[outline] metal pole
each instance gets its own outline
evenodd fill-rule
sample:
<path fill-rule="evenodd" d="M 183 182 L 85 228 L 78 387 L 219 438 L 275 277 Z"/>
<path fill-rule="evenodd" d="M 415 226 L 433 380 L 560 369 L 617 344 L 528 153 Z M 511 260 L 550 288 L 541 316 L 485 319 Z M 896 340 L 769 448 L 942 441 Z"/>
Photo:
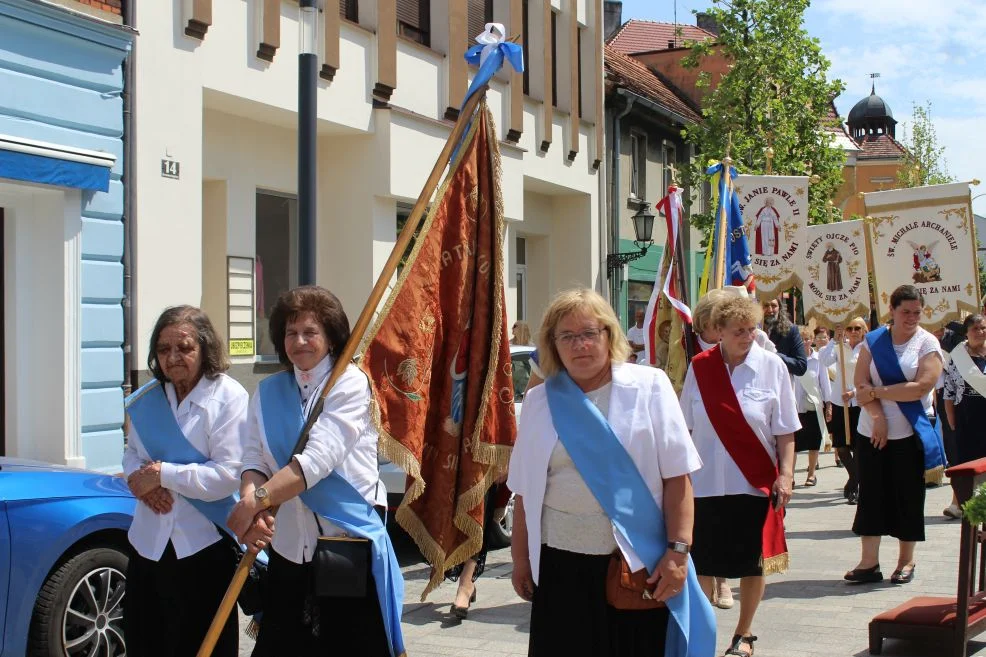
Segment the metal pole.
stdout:
<path fill-rule="evenodd" d="M 311 42 L 307 48 L 303 44 L 299 54 L 298 99 L 298 241 L 298 285 L 313 285 L 316 281 L 317 155 L 317 77 L 318 57 L 314 50 L 314 35 L 310 35 Z M 316 8 L 316 0 L 299 0 L 303 23 L 305 13 Z"/>

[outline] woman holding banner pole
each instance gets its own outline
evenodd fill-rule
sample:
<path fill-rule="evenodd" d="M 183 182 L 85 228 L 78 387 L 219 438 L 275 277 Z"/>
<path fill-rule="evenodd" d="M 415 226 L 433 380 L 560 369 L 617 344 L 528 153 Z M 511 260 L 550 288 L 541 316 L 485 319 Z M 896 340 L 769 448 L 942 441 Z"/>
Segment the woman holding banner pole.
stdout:
<path fill-rule="evenodd" d="M 793 485 L 794 434 L 800 427 L 793 390 L 785 363 L 755 343 L 756 325 L 763 319 L 760 305 L 750 299 L 730 298 L 716 304 L 712 320 L 719 330 L 720 344 L 694 357 L 687 373 L 680 402 L 694 442 L 704 463 L 702 469 L 693 475 L 695 486 L 695 566 L 705 593 L 711 597 L 714 577 L 740 578 L 740 614 L 726 655 L 745 656 L 754 653 L 753 621 L 765 588 L 764 575 L 786 570 L 788 558 L 783 525 L 783 508 L 790 499 Z"/>
<path fill-rule="evenodd" d="M 840 461 L 846 469 L 848 478 L 842 492 L 850 505 L 856 504 L 858 495 L 857 467 L 854 457 L 854 449 L 859 440 L 858 427 L 860 409 L 855 396 L 853 380 L 857 360 L 868 328 L 864 318 L 858 317 L 851 320 L 842 328 L 844 339 L 838 339 L 838 329 L 834 346 L 828 351 L 827 359 L 821 363 L 826 366 L 835 366 L 835 389 L 831 397 L 834 406 L 833 421 L 830 426 L 833 446 Z"/>
<path fill-rule="evenodd" d="M 612 655 L 685 657 L 713 653 L 715 620 L 690 566 L 692 499 L 689 474 L 701 466 L 684 424 L 671 383 L 662 370 L 624 363 L 630 349 L 610 305 L 593 290 L 577 289 L 559 294 L 547 309 L 538 339 L 540 365 L 547 381 L 528 391 L 509 468 L 508 485 L 515 493 L 515 519 L 512 546 L 514 591 L 524 599 L 532 601 L 529 655 L 539 656 L 568 654 L 601 657 Z"/>
<path fill-rule="evenodd" d="M 860 416 L 857 454 L 860 495 L 852 531 L 861 537 L 862 553 L 858 565 L 844 576 L 852 583 L 875 583 L 883 580 L 879 562 L 879 549 L 882 535 L 894 536 L 899 542 L 897 565 L 891 577 L 892 583 L 905 584 L 912 580 L 915 572 L 914 553 L 916 542 L 924 540 L 925 472 L 943 468 L 944 460 L 941 444 L 933 425 L 933 399 L 935 385 L 942 371 L 943 357 L 937 339 L 919 325 L 924 302 L 923 295 L 913 285 L 901 285 L 890 297 L 892 324 L 869 333 L 860 352 L 855 373 L 855 394 L 863 411 Z"/>

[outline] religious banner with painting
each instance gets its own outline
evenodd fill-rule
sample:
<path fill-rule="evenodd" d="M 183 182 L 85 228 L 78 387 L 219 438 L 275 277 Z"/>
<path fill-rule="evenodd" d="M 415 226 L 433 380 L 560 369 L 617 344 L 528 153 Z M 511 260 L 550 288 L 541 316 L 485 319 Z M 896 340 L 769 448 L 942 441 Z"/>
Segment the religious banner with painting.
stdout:
<path fill-rule="evenodd" d="M 865 230 L 862 219 L 837 223 L 814 225 L 806 227 L 807 245 L 804 252 L 802 295 L 806 320 L 813 318 L 821 325 L 830 328 L 838 327 L 857 317 L 869 318 L 870 301 Z"/>
<path fill-rule="evenodd" d="M 921 324 L 925 329 L 934 330 L 969 313 L 978 312 L 980 295 L 976 257 L 976 234 L 972 216 L 968 183 L 947 184 L 864 194 L 878 314 L 882 322 L 890 317 L 890 296 L 895 288 L 903 284 L 914 284 L 926 298 Z"/>
<path fill-rule="evenodd" d="M 735 180 L 734 186 L 739 197 L 743 220 L 749 244 L 758 297 L 771 300 L 802 281 L 800 275 L 805 246 L 808 215 L 808 178 L 801 176 L 764 176 L 742 175 Z"/>

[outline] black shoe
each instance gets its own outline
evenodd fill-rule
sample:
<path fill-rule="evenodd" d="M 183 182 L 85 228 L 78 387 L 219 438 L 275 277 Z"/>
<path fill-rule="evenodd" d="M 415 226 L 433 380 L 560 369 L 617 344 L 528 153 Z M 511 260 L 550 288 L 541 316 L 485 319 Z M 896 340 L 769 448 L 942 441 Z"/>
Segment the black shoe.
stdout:
<path fill-rule="evenodd" d="M 916 566 L 913 563 L 901 569 L 895 570 L 890 579 L 893 584 L 903 584 L 910 583 L 913 579 Z"/>
<path fill-rule="evenodd" d="M 461 620 L 465 620 L 468 616 L 469 611 L 471 604 L 475 602 L 477 598 L 477 594 L 475 586 L 469 601 L 470 605 L 463 607 L 458 606 L 453 603 L 450 610 L 452 614 Z"/>
<path fill-rule="evenodd" d="M 844 579 L 849 582 L 857 584 L 872 583 L 877 583 L 883 581 L 883 576 L 878 563 L 873 567 L 864 569 L 858 568 L 851 570 L 844 575 Z"/>
<path fill-rule="evenodd" d="M 847 505 L 857 505 L 858 499 L 858 492 L 853 491 L 848 494 L 847 499 Z"/>

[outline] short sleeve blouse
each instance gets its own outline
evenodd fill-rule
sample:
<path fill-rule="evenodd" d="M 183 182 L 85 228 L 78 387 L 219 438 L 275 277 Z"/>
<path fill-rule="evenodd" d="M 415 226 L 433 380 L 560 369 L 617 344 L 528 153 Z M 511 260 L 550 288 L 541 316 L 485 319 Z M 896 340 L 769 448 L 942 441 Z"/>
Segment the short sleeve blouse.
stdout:
<path fill-rule="evenodd" d="M 907 381 L 915 381 L 921 358 L 934 352 L 942 360 L 942 352 L 938 341 L 933 334 L 920 327 L 912 338 L 905 343 L 892 345 Z M 888 440 L 908 438 L 915 432 L 895 401 L 880 399 L 888 427 Z M 868 437 L 872 435 L 873 421 L 869 413 L 863 411 L 860 415 L 858 427 L 860 434 Z M 874 386 L 884 386 L 871 355 L 870 378 Z M 932 390 L 920 400 L 926 413 L 930 413 L 934 403 L 934 390 Z M 869 352 L 869 343 L 864 340 L 863 347 Z"/>

